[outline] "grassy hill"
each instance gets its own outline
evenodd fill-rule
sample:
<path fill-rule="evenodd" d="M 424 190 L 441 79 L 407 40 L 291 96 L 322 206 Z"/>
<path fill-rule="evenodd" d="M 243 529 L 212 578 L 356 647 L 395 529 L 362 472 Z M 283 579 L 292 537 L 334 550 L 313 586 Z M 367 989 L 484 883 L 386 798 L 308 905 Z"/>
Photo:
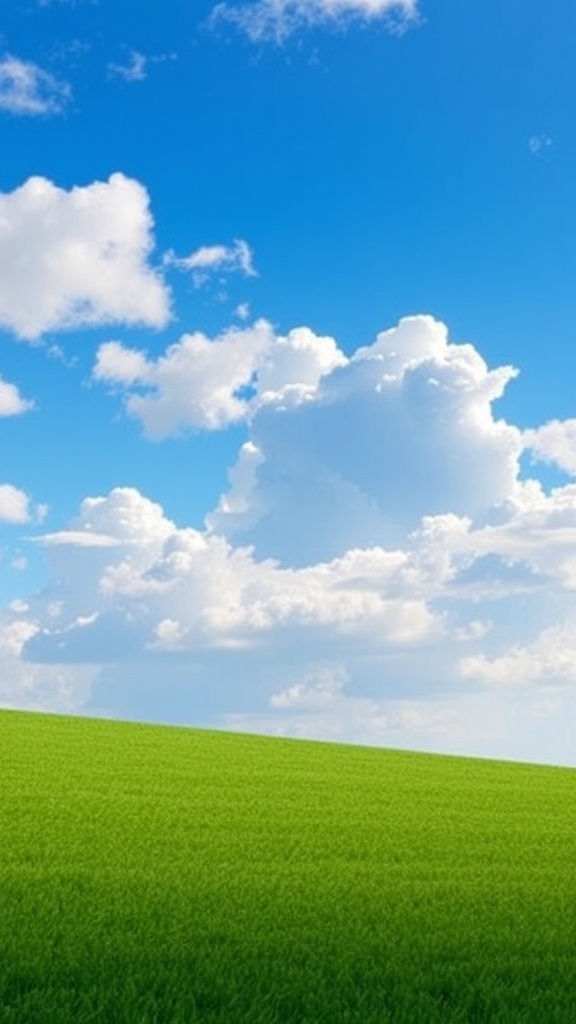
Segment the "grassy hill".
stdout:
<path fill-rule="evenodd" d="M 576 1017 L 576 772 L 565 769 L 214 732 L 3 711 L 0 716 L 0 1024 L 342 1024 L 574 1024 Z"/>

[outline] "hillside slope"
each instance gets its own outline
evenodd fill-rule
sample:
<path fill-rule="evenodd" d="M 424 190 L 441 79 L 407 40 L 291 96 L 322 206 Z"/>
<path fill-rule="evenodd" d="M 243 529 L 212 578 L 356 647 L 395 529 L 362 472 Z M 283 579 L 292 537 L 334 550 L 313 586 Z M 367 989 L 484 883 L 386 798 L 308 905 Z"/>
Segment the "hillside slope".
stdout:
<path fill-rule="evenodd" d="M 4 1024 L 245 1024 L 345 1024 L 573 1024 L 576 1019 L 576 842 L 575 838 L 576 774 L 573 770 L 185 729 L 5 711 L 0 713 L 0 1022 Z"/>

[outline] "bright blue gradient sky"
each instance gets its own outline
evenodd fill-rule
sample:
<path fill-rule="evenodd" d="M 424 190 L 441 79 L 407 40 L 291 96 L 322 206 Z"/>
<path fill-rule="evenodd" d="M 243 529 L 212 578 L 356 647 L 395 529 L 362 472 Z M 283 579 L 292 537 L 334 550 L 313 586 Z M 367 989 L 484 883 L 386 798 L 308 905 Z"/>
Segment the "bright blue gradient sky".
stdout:
<path fill-rule="evenodd" d="M 0 701 L 3 705 L 559 763 L 573 763 L 576 661 L 576 131 L 576 9 L 568 0 L 539 4 L 426 0 L 263 0 L 231 3 L 88 0 L 13 0 L 0 6 L 0 430 Z"/>

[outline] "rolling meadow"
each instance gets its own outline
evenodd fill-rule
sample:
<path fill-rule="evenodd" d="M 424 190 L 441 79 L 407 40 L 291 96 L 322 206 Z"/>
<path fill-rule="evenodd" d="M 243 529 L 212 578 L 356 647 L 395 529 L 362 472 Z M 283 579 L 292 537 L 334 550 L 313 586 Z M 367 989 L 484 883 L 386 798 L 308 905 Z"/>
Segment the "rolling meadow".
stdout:
<path fill-rule="evenodd" d="M 0 713 L 0 1024 L 479 1024 L 572 1024 L 576 1019 L 576 773 L 571 769 L 384 750 L 375 748 L 10 711 Z"/>

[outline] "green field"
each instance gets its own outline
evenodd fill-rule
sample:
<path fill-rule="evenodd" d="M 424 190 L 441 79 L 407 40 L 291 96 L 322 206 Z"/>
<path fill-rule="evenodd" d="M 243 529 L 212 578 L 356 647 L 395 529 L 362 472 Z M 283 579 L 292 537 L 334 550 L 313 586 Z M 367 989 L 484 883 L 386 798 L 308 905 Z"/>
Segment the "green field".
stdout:
<path fill-rule="evenodd" d="M 4 1024 L 246 1024 L 345 1024 L 521 1024 L 576 1024 L 576 774 L 573 770 L 204 731 L 5 711 L 0 712 L 0 1021 Z"/>

